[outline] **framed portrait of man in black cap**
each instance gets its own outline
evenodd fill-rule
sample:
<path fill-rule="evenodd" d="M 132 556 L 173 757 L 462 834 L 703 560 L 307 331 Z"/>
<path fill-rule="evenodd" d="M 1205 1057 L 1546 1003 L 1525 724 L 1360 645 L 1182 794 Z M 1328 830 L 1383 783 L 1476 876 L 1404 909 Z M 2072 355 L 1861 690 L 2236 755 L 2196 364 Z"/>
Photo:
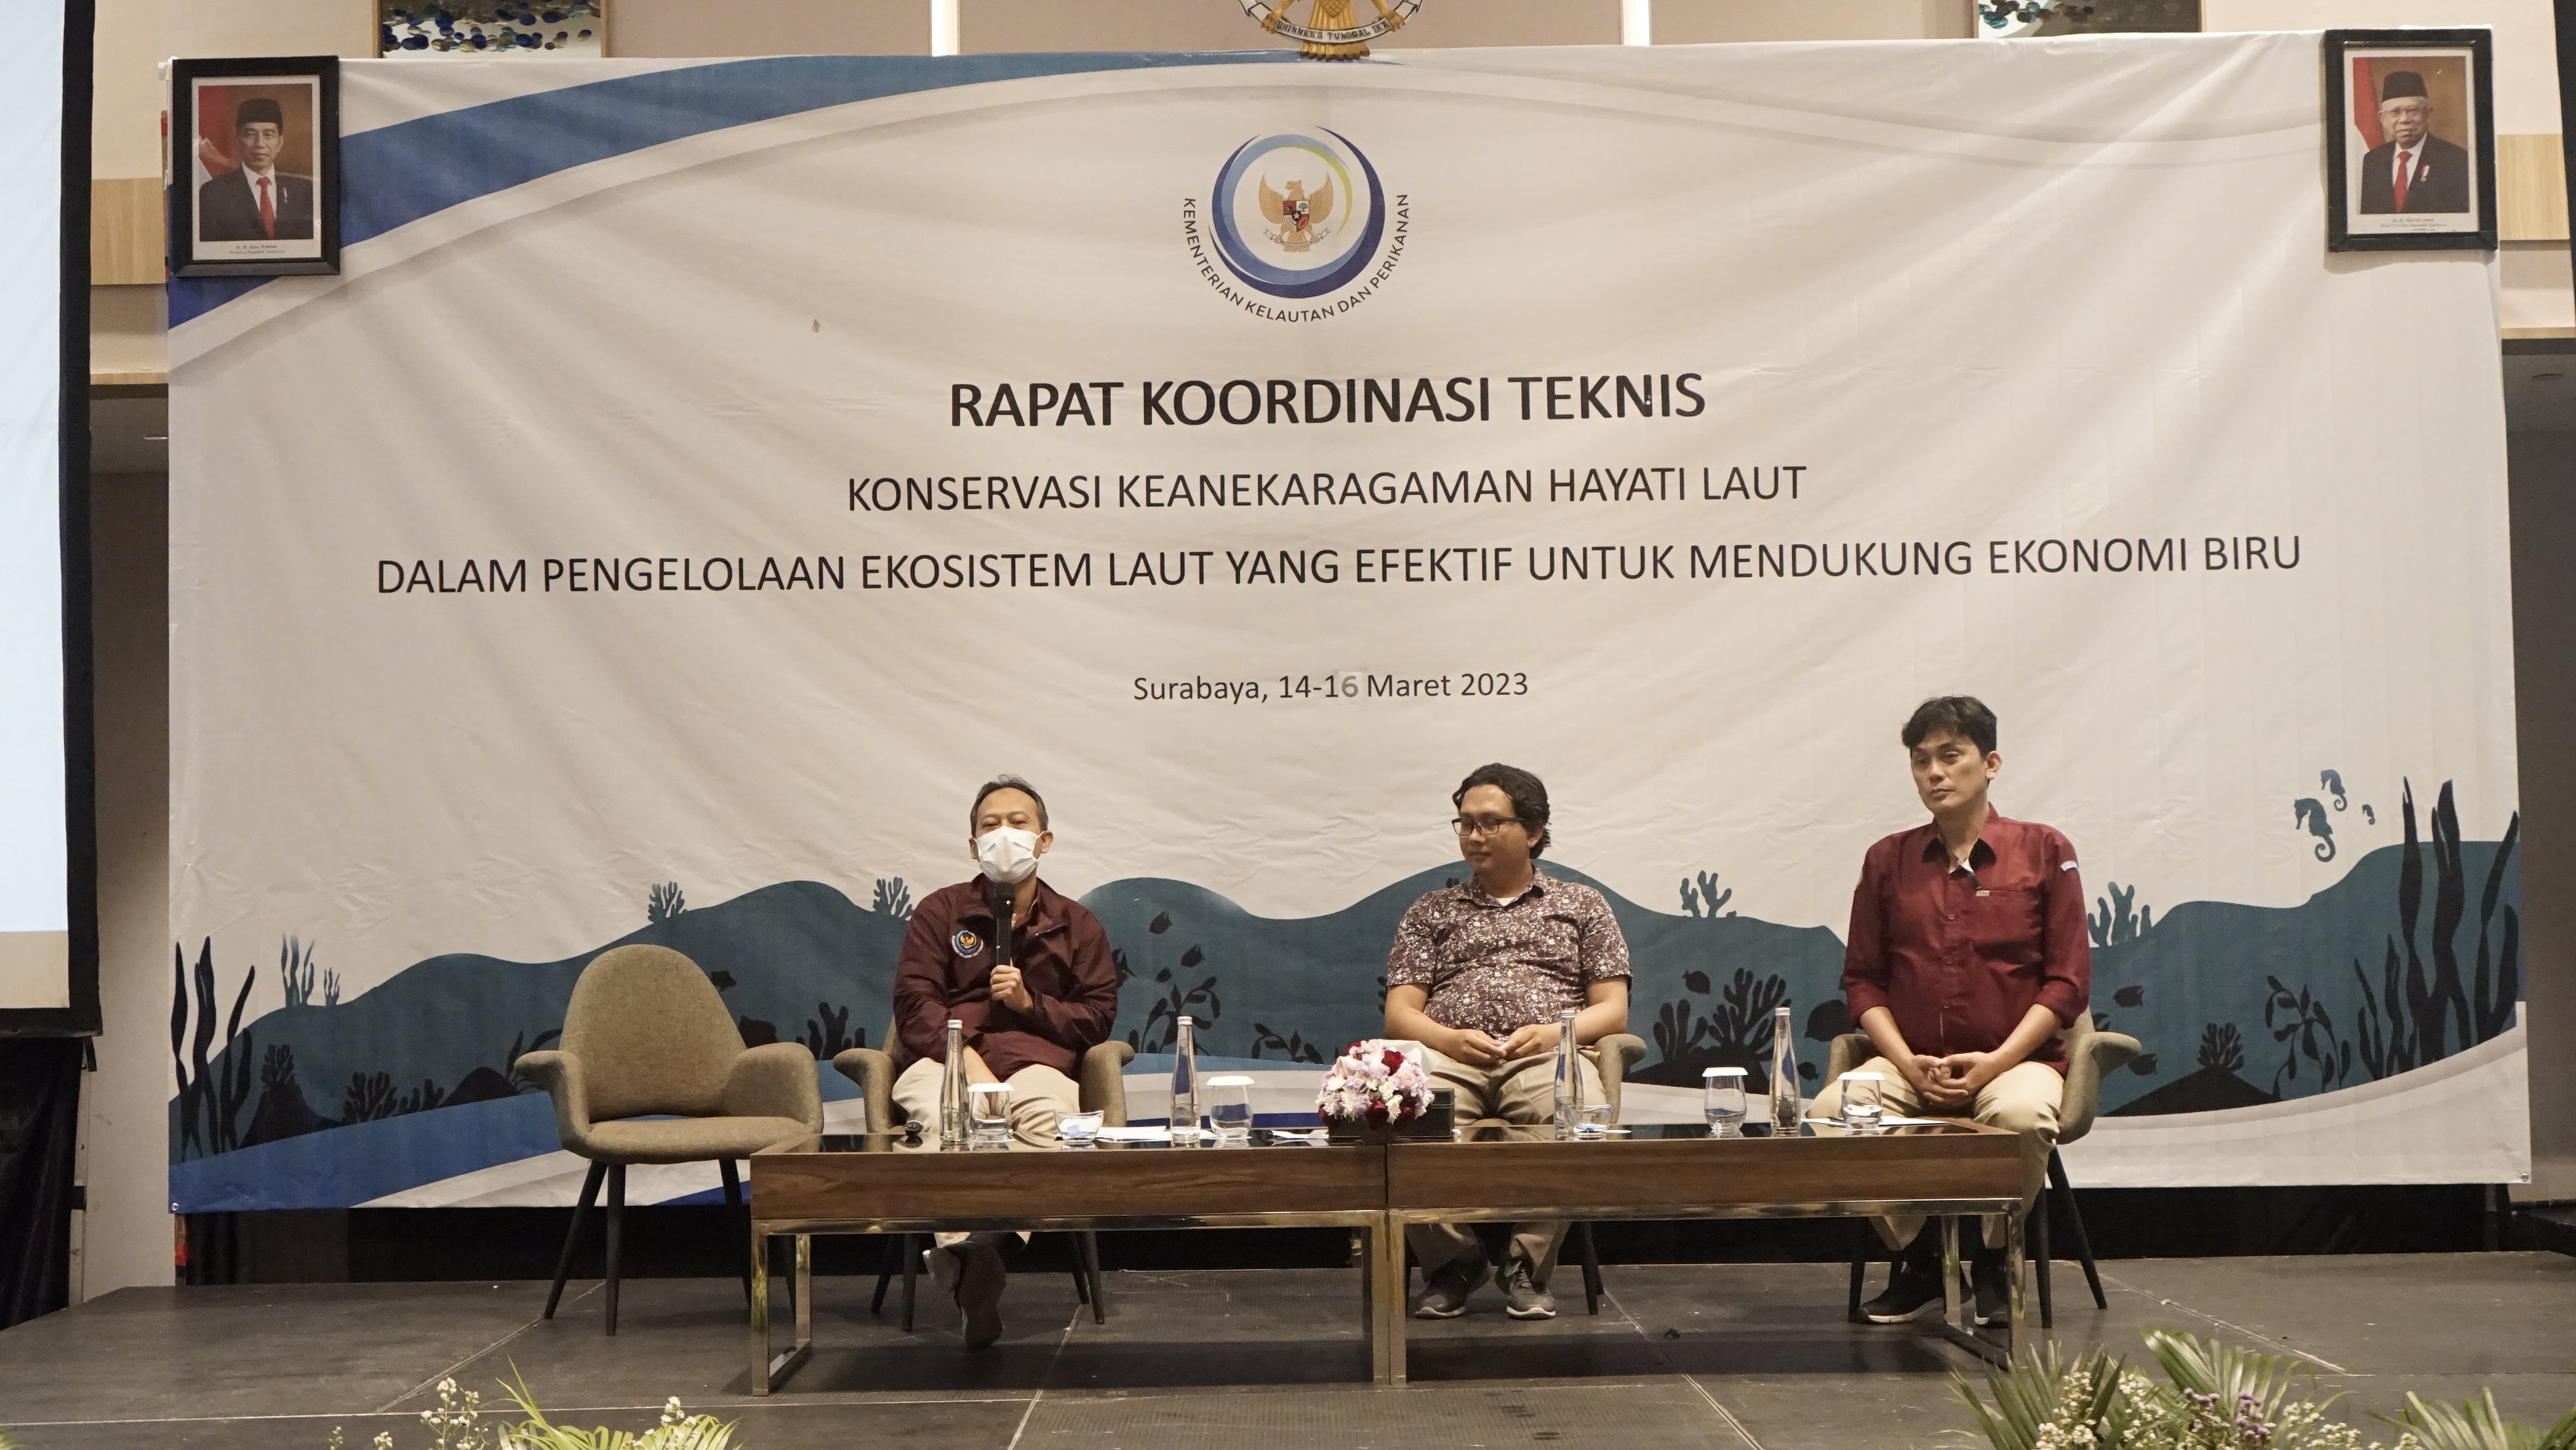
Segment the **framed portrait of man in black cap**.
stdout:
<path fill-rule="evenodd" d="M 2476 30 L 2329 30 L 2324 36 L 2329 250 L 2492 249 L 2497 241 L 2490 31 Z"/>
<path fill-rule="evenodd" d="M 169 256 L 173 275 L 244 275 L 338 272 L 337 60 L 333 57 L 174 60 L 170 112 Z"/>

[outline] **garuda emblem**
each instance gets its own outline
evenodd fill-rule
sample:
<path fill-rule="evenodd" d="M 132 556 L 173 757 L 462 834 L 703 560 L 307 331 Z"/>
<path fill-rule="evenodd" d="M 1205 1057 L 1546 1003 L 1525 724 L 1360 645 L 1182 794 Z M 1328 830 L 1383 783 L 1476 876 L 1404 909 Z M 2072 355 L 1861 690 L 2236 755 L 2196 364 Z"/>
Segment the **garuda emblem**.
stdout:
<path fill-rule="evenodd" d="M 1357 0 L 1307 0 L 1304 20 L 1291 19 L 1290 11 L 1301 0 L 1238 0 L 1248 17 L 1270 32 L 1299 41 L 1302 55 L 1313 59 L 1342 60 L 1365 58 L 1369 53 L 1368 42 L 1398 30 L 1419 8 L 1422 0 L 1367 0 L 1375 15 L 1364 21 L 1357 10 Z"/>
<path fill-rule="evenodd" d="M 1259 199 L 1263 214 L 1276 228 L 1265 235 L 1290 253 L 1305 252 L 1332 233 L 1324 224 L 1331 217 L 1336 201 L 1332 182 L 1326 180 L 1312 197 L 1305 194 L 1302 180 L 1289 180 L 1284 194 L 1272 188 L 1265 178 L 1259 185 Z"/>

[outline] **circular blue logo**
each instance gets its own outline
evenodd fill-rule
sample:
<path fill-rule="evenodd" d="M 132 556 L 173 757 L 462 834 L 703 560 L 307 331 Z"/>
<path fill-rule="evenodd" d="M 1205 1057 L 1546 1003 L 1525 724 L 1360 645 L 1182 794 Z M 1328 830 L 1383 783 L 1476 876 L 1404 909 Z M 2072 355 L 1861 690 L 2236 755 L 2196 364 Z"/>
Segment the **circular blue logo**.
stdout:
<path fill-rule="evenodd" d="M 1321 137 L 1293 134 L 1258 137 L 1241 145 L 1222 165 L 1213 194 L 1211 229 L 1219 259 L 1243 285 L 1274 297 L 1303 300 L 1338 291 L 1358 278 L 1375 258 L 1386 229 L 1383 187 L 1369 159 L 1340 134 L 1324 129 Z"/>

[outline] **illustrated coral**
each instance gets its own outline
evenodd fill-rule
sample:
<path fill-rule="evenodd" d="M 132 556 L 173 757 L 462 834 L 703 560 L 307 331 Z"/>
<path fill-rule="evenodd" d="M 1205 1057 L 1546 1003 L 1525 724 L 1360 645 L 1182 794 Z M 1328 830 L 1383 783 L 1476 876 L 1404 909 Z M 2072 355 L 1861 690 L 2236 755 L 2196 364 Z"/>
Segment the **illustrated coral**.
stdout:
<path fill-rule="evenodd" d="M 1696 874 L 1696 881 L 1687 878 L 1679 883 L 1685 914 L 1695 918 L 1704 917 L 1714 919 L 1733 896 L 1732 887 L 1720 893 L 1717 888 L 1718 872 L 1701 872 Z"/>
<path fill-rule="evenodd" d="M 2209 1023 L 2205 1025 L 2196 1061 L 2201 1068 L 2224 1072 L 2232 1072 L 2242 1069 L 2246 1063 L 2240 1031 L 2232 1024 Z"/>
<path fill-rule="evenodd" d="M 2103 947 L 2125 944 L 2142 936 L 2152 926 L 2152 908 L 2132 909 L 2138 890 L 2135 886 L 2123 890 L 2116 881 L 2107 882 L 2108 899 L 2097 897 L 2095 910 L 2087 914 L 2088 928 L 2093 945 Z"/>
<path fill-rule="evenodd" d="M 804 1044 L 817 1059 L 827 1061 L 848 1048 L 864 1046 L 865 1030 L 861 1029 L 854 1037 L 848 1030 L 851 1008 L 845 1005 L 836 1010 L 829 1002 L 817 1002 L 820 1020 L 808 1017 Z"/>
<path fill-rule="evenodd" d="M 652 887 L 648 894 L 647 912 L 648 924 L 658 924 L 670 921 L 686 911 L 684 895 L 677 882 L 666 882 Z"/>
<path fill-rule="evenodd" d="M 871 910 L 879 914 L 908 919 L 913 909 L 912 898 L 904 878 L 899 876 L 891 878 L 875 878 Z"/>

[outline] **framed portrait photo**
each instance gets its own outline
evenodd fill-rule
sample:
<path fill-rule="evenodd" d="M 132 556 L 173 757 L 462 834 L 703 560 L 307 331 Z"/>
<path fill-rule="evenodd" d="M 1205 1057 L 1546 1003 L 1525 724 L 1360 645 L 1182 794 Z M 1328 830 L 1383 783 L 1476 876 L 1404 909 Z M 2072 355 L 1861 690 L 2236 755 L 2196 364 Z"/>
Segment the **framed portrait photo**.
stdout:
<path fill-rule="evenodd" d="M 2324 33 L 2326 165 L 2329 251 L 2495 249 L 2498 240 L 2490 31 L 2482 29 L 2330 30 Z"/>
<path fill-rule="evenodd" d="M 338 58 L 328 57 L 182 59 L 171 62 L 168 219 L 170 271 L 176 276 L 326 274 L 339 272 Z"/>

